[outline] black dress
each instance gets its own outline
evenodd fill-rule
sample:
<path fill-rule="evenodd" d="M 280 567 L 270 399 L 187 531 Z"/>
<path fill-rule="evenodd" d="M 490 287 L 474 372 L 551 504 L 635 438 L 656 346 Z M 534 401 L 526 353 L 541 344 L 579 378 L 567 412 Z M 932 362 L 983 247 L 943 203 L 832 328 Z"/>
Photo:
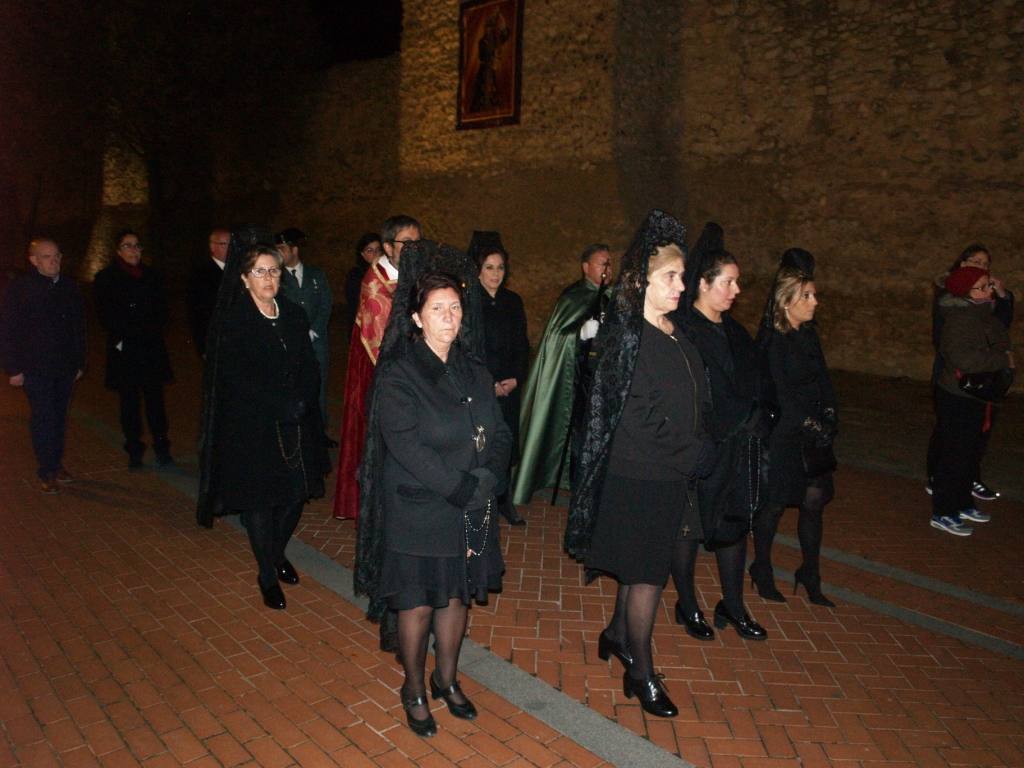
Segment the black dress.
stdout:
<path fill-rule="evenodd" d="M 247 293 L 233 305 L 221 342 L 217 395 L 219 415 L 213 438 L 215 473 L 223 508 L 234 511 L 287 505 L 324 495 L 323 475 L 328 465 L 318 400 L 320 379 L 318 366 L 309 337 L 309 326 L 304 309 L 280 296 L 276 299 L 279 311 L 277 319 L 264 316 Z"/>
<path fill-rule="evenodd" d="M 704 363 L 711 405 L 708 428 L 717 445 L 717 457 L 712 473 L 699 484 L 700 504 L 705 535 L 705 544 L 709 549 L 734 543 L 748 533 L 763 495 L 761 484 L 761 430 L 759 374 L 756 347 L 748 331 L 727 313 L 722 314 L 720 322 L 713 322 L 697 309 L 692 307 L 674 314 L 680 328 L 696 346 Z"/>
<path fill-rule="evenodd" d="M 705 438 L 705 389 L 701 357 L 690 341 L 680 333 L 668 335 L 645 321 L 639 351 L 627 401 L 612 440 L 608 468 L 601 491 L 591 548 L 585 560 L 588 569 L 610 573 L 622 584 L 644 583 L 662 586 L 668 577 L 673 550 L 678 538 L 700 538 L 702 533 L 693 477 Z"/>
<path fill-rule="evenodd" d="M 834 391 L 816 330 L 811 323 L 803 323 L 798 329 L 783 333 L 773 329 L 767 349 L 767 362 L 779 415 L 779 421 L 772 431 L 768 445 L 769 461 L 766 483 L 766 501 L 775 506 L 799 506 L 803 501 L 806 489 L 812 485 L 822 489 L 826 497 L 831 498 L 833 491 L 832 472 L 813 478 L 807 478 L 804 471 L 801 448 L 805 430 L 805 421 L 809 419 L 820 424 L 837 423 L 837 406 Z"/>
<path fill-rule="evenodd" d="M 492 379 L 485 367 L 466 356 L 457 344 L 452 346 L 444 363 L 419 339 L 405 358 L 387 364 L 375 381 L 385 453 L 383 471 L 385 550 L 378 596 L 386 597 L 391 610 L 403 610 L 419 606 L 444 607 L 455 597 L 467 605 L 472 598 L 485 603 L 488 591 L 500 590 L 504 566 L 498 542 L 497 508 L 492 496 L 488 521 L 483 508 L 471 509 L 471 499 L 479 481 L 469 472 L 484 467 L 498 480 L 495 493 L 502 492 L 512 440 L 494 396 Z M 466 558 L 467 544 L 481 555 Z M 473 441 L 482 426 L 483 441 Z"/>
<path fill-rule="evenodd" d="M 510 394 L 497 399 L 505 420 L 512 433 L 513 454 L 511 463 L 515 464 L 519 437 L 520 393 L 526 382 L 529 351 L 526 316 L 521 298 L 518 294 L 501 286 L 493 297 L 482 289 L 483 324 L 486 349 L 486 365 L 495 383 L 512 377 L 517 380 L 517 386 Z"/>

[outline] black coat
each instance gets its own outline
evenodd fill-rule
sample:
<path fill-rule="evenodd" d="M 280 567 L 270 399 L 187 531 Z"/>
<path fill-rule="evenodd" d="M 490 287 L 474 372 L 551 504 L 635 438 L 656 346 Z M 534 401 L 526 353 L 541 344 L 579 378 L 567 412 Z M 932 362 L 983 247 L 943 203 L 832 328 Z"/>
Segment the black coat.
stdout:
<path fill-rule="evenodd" d="M 309 323 L 302 308 L 278 296 L 279 317 L 273 321 L 263 316 L 248 294 L 243 294 L 231 310 L 221 341 L 216 397 L 218 413 L 213 439 L 214 464 L 220 500 L 227 511 L 250 509 L 262 504 L 281 505 L 323 495 L 327 458 L 323 438 L 323 426 L 318 404 L 320 380 L 319 369 L 309 337 Z M 282 452 L 293 458 L 288 467 Z"/>
<path fill-rule="evenodd" d="M 168 321 L 168 308 L 163 279 L 159 271 L 142 264 L 142 276 L 136 278 L 115 262 L 95 275 L 94 294 L 99 321 L 107 334 L 106 386 L 116 390 L 128 384 L 172 381 L 173 376 L 163 334 Z"/>
<path fill-rule="evenodd" d="M 74 374 L 85 367 L 85 327 L 83 303 L 80 291 L 74 281 L 64 275 L 56 282 L 33 269 L 12 282 L 5 295 L 0 316 L 0 364 L 11 376 L 24 373 L 57 378 Z"/>
<path fill-rule="evenodd" d="M 773 329 L 767 346 L 766 359 L 780 419 L 770 435 L 766 498 L 773 503 L 792 507 L 801 503 L 808 481 L 804 473 L 801 446 L 807 418 L 834 431 L 838 421 L 837 403 L 818 336 L 813 324 L 804 322 L 798 330 L 782 333 Z"/>
<path fill-rule="evenodd" d="M 714 323 L 695 308 L 679 311 L 672 316 L 680 329 L 696 346 L 703 361 L 711 406 L 708 422 L 710 432 L 717 445 L 716 462 L 708 477 L 699 484 L 700 508 L 706 543 L 709 547 L 732 544 L 748 532 L 760 501 L 761 442 L 754 433 L 759 423 L 760 376 L 755 343 L 747 330 L 727 313 L 722 314 L 721 323 Z"/>
<path fill-rule="evenodd" d="M 217 297 L 224 271 L 210 257 L 206 257 L 194 267 L 189 277 L 186 296 L 188 314 L 191 337 L 197 351 L 201 357 L 205 355 L 207 335 L 211 318 L 216 305 Z"/>
<path fill-rule="evenodd" d="M 421 340 L 413 345 L 409 355 L 378 370 L 376 382 L 381 433 L 386 447 L 383 469 L 385 547 L 391 551 L 422 556 L 447 557 L 465 554 L 463 511 L 469 503 L 479 481 L 468 472 L 480 466 L 489 469 L 499 483 L 494 492 L 502 493 L 511 447 L 511 436 L 494 396 L 492 377 L 484 366 L 469 359 L 456 344 L 452 346 L 446 365 Z M 472 439 L 476 425 L 483 425 L 487 441 L 482 452 L 478 452 Z"/>
<path fill-rule="evenodd" d="M 517 380 L 517 387 L 507 396 L 497 399 L 506 423 L 512 432 L 513 446 L 518 446 L 520 405 L 521 401 L 520 394 L 526 383 L 529 353 L 529 341 L 527 335 L 527 323 L 522 300 L 518 294 L 501 286 L 492 298 L 485 290 L 481 291 L 486 352 L 486 365 L 495 383 L 512 377 Z"/>

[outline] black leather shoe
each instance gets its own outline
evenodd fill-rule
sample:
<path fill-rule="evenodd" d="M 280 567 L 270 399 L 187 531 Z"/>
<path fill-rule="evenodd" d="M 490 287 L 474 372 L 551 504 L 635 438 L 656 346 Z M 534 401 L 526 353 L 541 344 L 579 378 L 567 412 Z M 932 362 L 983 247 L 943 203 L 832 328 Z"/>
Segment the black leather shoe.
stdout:
<path fill-rule="evenodd" d="M 421 695 L 409 698 L 404 698 L 404 693 L 401 702 L 406 714 L 408 726 L 416 734 L 422 737 L 431 737 L 437 734 L 437 730 L 436 722 L 430 713 L 425 696 Z M 426 718 L 422 719 L 414 718 L 410 710 L 416 706 L 421 706 L 428 707 L 428 713 Z"/>
<path fill-rule="evenodd" d="M 275 584 L 269 588 L 264 588 L 261 584 L 259 585 L 264 604 L 271 609 L 282 610 L 286 608 L 286 603 L 284 595 L 279 584 Z"/>
<path fill-rule="evenodd" d="M 675 617 L 676 623 L 684 626 L 687 633 L 696 639 L 704 641 L 711 641 L 714 637 L 714 631 L 706 620 L 702 612 L 698 609 L 693 613 L 689 615 L 685 614 L 681 604 L 678 600 L 675 606 Z"/>
<path fill-rule="evenodd" d="M 293 565 L 286 559 L 277 568 L 277 573 L 280 581 L 282 581 L 290 585 L 294 585 L 299 583 L 300 579 Z"/>
<path fill-rule="evenodd" d="M 443 688 L 436 683 L 432 673 L 429 679 L 432 699 L 436 700 L 440 698 L 444 700 L 451 714 L 459 719 L 471 720 L 475 719 L 478 713 L 475 707 L 462 692 L 457 680 L 448 686 Z M 460 704 L 452 699 L 454 695 L 460 696 L 465 702 Z"/>
<path fill-rule="evenodd" d="M 598 649 L 598 655 L 600 659 L 607 661 L 612 654 L 624 665 L 627 671 L 633 663 L 633 659 L 627 647 L 614 640 L 608 635 L 606 629 L 599 634 Z"/>
<path fill-rule="evenodd" d="M 329 449 L 334 449 L 339 447 L 339 443 L 335 440 L 325 434 L 324 437 L 324 441 L 326 445 Z"/>
<path fill-rule="evenodd" d="M 623 686 L 625 697 L 630 698 L 637 696 L 644 711 L 659 717 L 675 717 L 678 713 L 678 709 L 668 696 L 662 683 L 663 675 L 655 674 L 643 680 L 635 680 L 630 677 L 628 670 L 623 676 Z"/>
<path fill-rule="evenodd" d="M 510 514 L 505 515 L 506 519 L 511 526 L 526 526 L 526 520 L 513 510 Z"/>
<path fill-rule="evenodd" d="M 715 608 L 714 617 L 715 626 L 720 630 L 731 624 L 736 630 L 739 635 L 745 639 L 762 640 L 767 640 L 767 631 L 761 626 L 744 610 L 743 615 L 739 617 L 733 616 L 726 607 L 723 601 L 719 601 Z"/>
<path fill-rule="evenodd" d="M 836 604 L 822 593 L 820 585 L 820 573 L 815 569 L 807 569 L 802 565 L 794 574 L 794 584 L 793 595 L 797 594 L 799 585 L 803 585 L 807 591 L 809 601 L 814 604 L 830 608 L 834 608 Z"/>

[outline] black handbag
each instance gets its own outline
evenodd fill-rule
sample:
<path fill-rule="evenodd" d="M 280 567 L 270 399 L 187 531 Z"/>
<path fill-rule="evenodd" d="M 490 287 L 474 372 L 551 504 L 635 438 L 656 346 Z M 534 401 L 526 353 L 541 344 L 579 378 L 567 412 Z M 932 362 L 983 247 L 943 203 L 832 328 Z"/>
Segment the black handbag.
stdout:
<path fill-rule="evenodd" d="M 814 478 L 835 470 L 837 466 L 837 461 L 834 453 L 832 439 L 820 432 L 805 432 L 802 440 L 801 449 L 802 462 L 805 476 L 809 478 Z"/>
<path fill-rule="evenodd" d="M 1015 370 L 1008 368 L 997 371 L 970 373 L 964 373 L 958 370 L 956 372 L 959 387 L 962 392 L 989 402 L 997 402 L 1004 399 L 1013 382 Z"/>

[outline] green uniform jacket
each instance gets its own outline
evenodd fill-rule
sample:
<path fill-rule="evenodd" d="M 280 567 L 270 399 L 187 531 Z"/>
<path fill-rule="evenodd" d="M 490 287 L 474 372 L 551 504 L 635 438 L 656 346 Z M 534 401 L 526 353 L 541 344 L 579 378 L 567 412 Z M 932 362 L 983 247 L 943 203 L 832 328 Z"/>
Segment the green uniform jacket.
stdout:
<path fill-rule="evenodd" d="M 569 489 L 569 451 L 564 450 L 569 431 L 575 392 L 576 355 L 579 331 L 597 297 L 598 287 L 584 278 L 564 289 L 554 308 L 545 330 L 523 392 L 520 420 L 520 458 L 512 477 L 512 500 L 514 504 L 527 504 L 538 489 L 553 488 L 558 476 L 560 459 L 565 460 L 559 486 Z"/>

